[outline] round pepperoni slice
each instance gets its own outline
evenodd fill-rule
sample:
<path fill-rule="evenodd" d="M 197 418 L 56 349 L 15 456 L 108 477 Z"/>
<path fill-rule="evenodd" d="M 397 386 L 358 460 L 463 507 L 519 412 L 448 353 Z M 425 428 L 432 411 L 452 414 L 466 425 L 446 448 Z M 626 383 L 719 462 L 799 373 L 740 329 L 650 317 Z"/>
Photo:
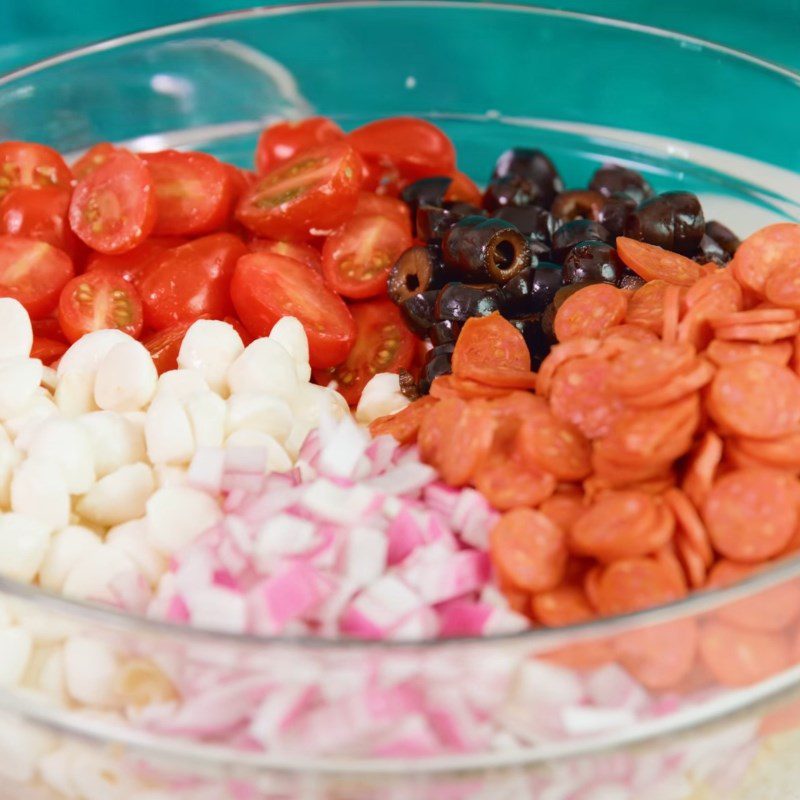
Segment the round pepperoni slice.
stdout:
<path fill-rule="evenodd" d="M 616 244 L 618 253 L 624 264 L 645 280 L 649 281 L 658 279 L 681 286 L 692 286 L 705 274 L 699 264 L 688 258 L 654 245 L 624 237 L 617 237 Z"/>
<path fill-rule="evenodd" d="M 700 653 L 706 666 L 720 684 L 733 687 L 752 685 L 779 673 L 791 666 L 791 653 L 788 641 L 784 635 L 747 630 L 721 622 L 709 622 L 702 630 L 700 640 Z"/>
<path fill-rule="evenodd" d="M 793 310 L 784 308 L 755 308 L 749 310 L 723 314 L 712 319 L 711 324 L 715 328 L 737 325 L 764 324 L 771 324 L 791 322 L 796 321 L 797 317 Z"/>
<path fill-rule="evenodd" d="M 618 636 L 615 641 L 615 651 L 620 664 L 645 687 L 654 691 L 662 691 L 675 687 L 689 675 L 695 663 L 699 638 L 696 621 L 692 619 L 684 619 L 652 627 L 644 628 Z"/>
<path fill-rule="evenodd" d="M 439 376 L 432 382 L 429 395 L 438 399 L 445 399 L 449 397 L 456 397 L 467 400 L 473 398 L 498 398 L 507 395 L 509 390 L 496 388 L 467 379 L 448 374 Z"/>
<path fill-rule="evenodd" d="M 779 554 L 786 548 L 798 524 L 798 483 L 794 477 L 786 473 L 768 469 L 751 468 L 734 470 L 718 479 L 709 493 L 702 508 L 702 514 L 713 546 L 722 555 L 735 561 L 752 563 L 769 559 Z"/>
<path fill-rule="evenodd" d="M 392 436 L 402 444 L 407 444 L 415 441 L 420 427 L 430 408 L 436 405 L 436 399 L 431 397 L 422 397 L 397 413 L 376 419 L 370 426 L 370 431 L 373 436 L 388 435 Z"/>
<path fill-rule="evenodd" d="M 583 589 L 579 585 L 566 584 L 549 591 L 534 595 L 531 605 L 531 609 L 536 620 L 546 627 L 559 627 L 579 624 L 590 621 L 596 617 L 596 613 L 589 602 Z"/>
<path fill-rule="evenodd" d="M 473 476 L 473 483 L 493 507 L 503 511 L 526 506 L 537 506 L 553 494 L 557 482 L 553 475 L 526 464 L 519 456 L 501 452 L 490 455 L 486 461 L 477 468 Z"/>
<path fill-rule="evenodd" d="M 706 566 L 713 564 L 714 557 L 708 533 L 699 514 L 687 496 L 681 489 L 671 488 L 664 493 L 664 500 L 671 509 L 675 517 L 681 532 L 691 544 Z"/>
<path fill-rule="evenodd" d="M 546 516 L 532 509 L 520 508 L 506 513 L 493 528 L 490 535 L 490 551 L 493 563 L 501 579 L 520 589 L 533 592 L 547 591 L 555 588 L 563 580 L 567 559 L 567 550 L 564 533 Z"/>
<path fill-rule="evenodd" d="M 631 464 L 631 457 L 626 454 L 627 464 L 614 459 L 618 455 L 616 446 L 605 440 L 598 440 L 595 444 L 592 455 L 592 463 L 595 474 L 584 482 L 584 487 L 588 495 L 609 489 L 631 488 L 644 482 L 655 481 L 659 483 L 668 479 L 671 461 L 660 462 L 638 458 Z"/>
<path fill-rule="evenodd" d="M 730 264 L 730 270 L 737 281 L 746 288 L 762 296 L 765 294 L 766 284 L 773 271 L 779 267 L 791 267 L 797 272 L 800 268 L 800 223 L 778 223 L 763 228 L 742 242 Z"/>
<path fill-rule="evenodd" d="M 714 431 L 707 431 L 691 455 L 683 479 L 682 488 L 684 492 L 696 508 L 701 508 L 714 483 L 716 473 L 722 458 L 724 448 L 722 440 Z"/>
<path fill-rule="evenodd" d="M 434 466 L 438 466 L 438 459 L 445 444 L 452 439 L 452 433 L 458 420 L 468 405 L 464 400 L 457 398 L 451 398 L 445 400 L 437 401 L 427 408 L 418 426 L 418 434 L 417 439 L 421 458 Z M 409 409 L 421 401 L 417 400 Z"/>
<path fill-rule="evenodd" d="M 707 567 L 703 559 L 683 533 L 681 532 L 676 538 L 675 544 L 679 557 L 692 588 L 698 589 L 704 586 L 706 582 L 707 571 Z"/>
<path fill-rule="evenodd" d="M 462 365 L 460 377 L 480 383 L 491 388 L 514 389 L 522 389 L 535 390 L 537 382 L 537 376 L 534 372 L 502 367 L 483 366 L 468 363 Z"/>
<path fill-rule="evenodd" d="M 646 393 L 626 398 L 628 405 L 635 408 L 653 408 L 663 406 L 681 399 L 699 390 L 713 379 L 716 370 L 706 359 L 697 359 L 694 368 L 673 378 L 671 382 L 664 386 Z"/>
<path fill-rule="evenodd" d="M 665 387 L 678 375 L 690 369 L 694 363 L 696 355 L 693 346 L 683 343 L 668 344 L 659 341 L 626 350 L 613 359 L 608 381 L 612 389 L 625 397 L 651 392 Z"/>
<path fill-rule="evenodd" d="M 800 431 L 775 439 L 768 440 L 739 437 L 734 441 L 737 449 L 752 460 L 764 466 L 796 472 L 800 472 Z"/>
<path fill-rule="evenodd" d="M 795 320 L 790 322 L 750 324 L 746 325 L 729 325 L 717 328 L 714 333 L 717 338 L 727 341 L 741 341 L 765 344 L 776 342 L 793 336 L 800 332 L 800 321 Z"/>
<path fill-rule="evenodd" d="M 705 354 L 717 367 L 753 359 L 766 361 L 783 366 L 787 366 L 794 351 L 791 342 L 778 342 L 765 344 L 749 341 L 726 341 L 716 339 L 709 344 Z"/>
<path fill-rule="evenodd" d="M 666 291 L 670 284 L 662 280 L 654 280 L 647 283 L 634 292 L 629 299 L 626 315 L 626 322 L 642 327 L 656 334 L 660 335 L 663 329 L 664 301 Z"/>
<path fill-rule="evenodd" d="M 501 368 L 530 373 L 530 354 L 522 334 L 510 323 L 496 313 L 486 317 L 475 317 L 468 319 L 460 333 L 452 357 L 452 373 L 458 376 L 471 377 L 464 373 L 464 368 L 470 366 Z"/>
<path fill-rule="evenodd" d="M 432 463 L 438 468 L 444 481 L 453 486 L 461 486 L 467 483 L 487 457 L 492 447 L 497 422 L 490 415 L 486 400 L 472 400 L 461 409 L 461 413 L 456 416 L 443 439 Z"/>
<path fill-rule="evenodd" d="M 798 431 L 800 427 L 800 379 L 790 369 L 767 362 L 754 360 L 721 367 L 712 381 L 707 400 L 708 411 L 714 420 L 725 429 L 746 437 L 772 439 Z"/>
<path fill-rule="evenodd" d="M 800 311 L 800 259 L 779 264 L 770 274 L 765 283 L 765 293 L 768 300 L 782 307 Z"/>
<path fill-rule="evenodd" d="M 597 585 L 597 610 L 604 615 L 614 615 L 628 613 L 671 602 L 681 598 L 686 594 L 686 590 L 665 567 L 652 558 L 635 558 L 616 561 L 604 569 Z"/>
<path fill-rule="evenodd" d="M 537 374 L 536 393 L 544 398 L 549 395 L 553 377 L 558 369 L 570 359 L 590 355 L 598 351 L 600 344 L 596 339 L 576 339 L 569 342 L 555 345 L 543 361 Z"/>
<path fill-rule="evenodd" d="M 677 555 L 674 542 L 670 541 L 656 551 L 653 555 L 655 560 L 674 581 L 675 585 L 683 587 L 683 591 L 688 591 L 688 585 L 686 575 L 682 565 Z"/>
<path fill-rule="evenodd" d="M 651 330 L 646 327 L 633 323 L 627 322 L 620 325 L 609 328 L 605 337 L 606 342 L 615 340 L 619 340 L 644 343 L 649 343 L 657 340 L 657 335 Z M 630 314 L 630 300 L 629 304 L 628 317 Z"/>
<path fill-rule="evenodd" d="M 624 292 L 609 284 L 600 283 L 586 286 L 568 297 L 557 311 L 554 323 L 554 331 L 557 339 L 561 342 L 583 337 L 596 338 L 602 337 L 608 329 L 625 321 L 628 300 Z"/>
<path fill-rule="evenodd" d="M 584 496 L 582 492 L 559 492 L 543 501 L 539 507 L 540 511 L 548 517 L 563 530 L 568 531 L 585 510 Z"/>
<path fill-rule="evenodd" d="M 709 298 L 713 298 L 713 304 L 717 306 L 723 314 L 741 310 L 744 304 L 743 291 L 737 282 L 732 278 L 727 270 L 720 270 L 701 278 L 687 290 L 684 301 L 687 310 L 701 303 L 708 304 Z"/>
<path fill-rule="evenodd" d="M 664 300 L 664 313 L 661 337 L 665 343 L 673 343 L 677 341 L 678 330 L 681 308 L 681 287 L 671 284 L 665 289 Z"/>
<path fill-rule="evenodd" d="M 522 456 L 543 470 L 552 473 L 558 480 L 571 481 L 581 480 L 591 474 L 591 449 L 589 443 L 579 431 L 569 424 L 560 420 L 548 412 L 547 417 L 523 420 L 518 436 Z"/>

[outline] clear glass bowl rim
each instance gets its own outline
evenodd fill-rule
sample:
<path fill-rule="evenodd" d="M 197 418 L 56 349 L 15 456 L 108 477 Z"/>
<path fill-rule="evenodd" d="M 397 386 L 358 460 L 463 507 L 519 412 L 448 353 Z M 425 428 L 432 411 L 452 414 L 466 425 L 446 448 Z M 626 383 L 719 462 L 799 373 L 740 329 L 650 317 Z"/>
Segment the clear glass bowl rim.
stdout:
<path fill-rule="evenodd" d="M 678 601 L 641 611 L 559 628 L 543 628 L 502 635 L 392 641 L 247 635 L 159 621 L 106 606 L 73 599 L 0 576 L 0 597 L 27 602 L 60 615 L 118 630 L 181 639 L 188 644 L 204 642 L 258 649 L 272 645 L 319 650 L 402 650 L 437 647 L 484 646 L 489 647 L 502 643 L 535 644 L 540 648 L 556 647 L 582 640 L 604 637 L 642 626 L 663 624 L 674 619 L 699 614 L 763 591 L 800 576 L 800 556 L 795 556 L 730 586 L 690 594 Z M 782 65 L 712 41 L 649 25 L 597 15 L 497 0 L 359 0 L 302 0 L 298 2 L 219 13 L 107 39 L 37 61 L 0 76 L 0 89 L 42 71 L 95 54 L 130 45 L 206 27 L 263 18 L 330 10 L 379 9 L 388 7 L 463 10 L 483 9 L 500 12 L 529 14 L 619 29 L 647 37 L 669 39 L 710 50 L 734 61 L 745 62 L 756 68 L 790 80 L 800 88 L 800 73 Z"/>

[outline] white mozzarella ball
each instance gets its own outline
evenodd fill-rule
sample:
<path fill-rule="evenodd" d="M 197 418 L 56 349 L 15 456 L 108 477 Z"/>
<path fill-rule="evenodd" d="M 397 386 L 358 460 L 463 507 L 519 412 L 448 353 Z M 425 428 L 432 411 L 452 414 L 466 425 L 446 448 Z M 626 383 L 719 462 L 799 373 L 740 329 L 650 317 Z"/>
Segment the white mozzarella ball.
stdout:
<path fill-rule="evenodd" d="M 92 555 L 102 544 L 101 538 L 92 530 L 83 526 L 75 525 L 69 525 L 56 533 L 51 540 L 49 547 L 39 570 L 39 583 L 43 588 L 56 592 L 60 592 L 69 572 L 79 561 L 91 559 Z"/>
<path fill-rule="evenodd" d="M 68 489 L 60 469 L 55 463 L 39 458 L 30 458 L 21 463 L 14 471 L 11 483 L 11 507 L 13 511 L 33 517 L 44 523 L 49 532 L 65 527 L 69 522 L 71 506 Z"/>
<path fill-rule="evenodd" d="M 173 396 L 165 395 L 156 397 L 148 409 L 145 424 L 145 435 L 148 457 L 152 463 L 189 464 L 195 451 L 195 444 L 190 420 L 186 411 L 178 399 Z"/>
<path fill-rule="evenodd" d="M 63 703 L 69 701 L 64 680 L 63 657 L 63 650 L 60 644 L 50 644 L 42 645 L 37 643 L 34 647 L 23 678 L 23 685 L 29 688 L 42 693 L 49 699 L 58 703 Z"/>
<path fill-rule="evenodd" d="M 195 395 L 208 393 L 210 387 L 202 373 L 194 369 L 178 369 L 165 372 L 158 378 L 157 394 L 168 394 L 176 397 L 180 402 L 185 402 Z"/>
<path fill-rule="evenodd" d="M 189 484 L 188 469 L 182 466 L 172 466 L 164 464 L 154 466 L 153 470 L 157 490 L 169 486 L 184 486 Z"/>
<path fill-rule="evenodd" d="M 6 420 L 5 427 L 13 439 L 15 447 L 22 451 L 28 451 L 32 439 L 46 420 L 59 416 L 59 409 L 50 397 L 36 394 L 21 413 Z"/>
<path fill-rule="evenodd" d="M 295 362 L 298 378 L 301 383 L 309 382 L 311 375 L 311 369 L 309 363 L 309 349 L 308 340 L 305 330 L 299 320 L 294 317 L 288 316 L 280 319 L 273 327 L 269 335 L 270 339 L 282 345 L 290 354 Z"/>
<path fill-rule="evenodd" d="M 58 380 L 57 375 L 57 371 L 51 367 L 43 366 L 42 378 L 41 385 L 48 390 L 51 394 L 55 392 Z"/>
<path fill-rule="evenodd" d="M 293 417 L 291 409 L 287 402 L 283 399 L 262 394 L 242 393 L 235 393 L 227 400 L 227 429 L 229 433 L 244 429 L 261 431 L 270 435 L 281 441 L 285 440 L 291 430 L 293 422 Z"/>
<path fill-rule="evenodd" d="M 85 429 L 73 420 L 58 418 L 45 421 L 32 437 L 28 451 L 29 458 L 39 458 L 50 461 L 59 467 L 70 494 L 82 494 L 88 491 L 95 479 L 94 458 L 91 441 Z"/>
<path fill-rule="evenodd" d="M 33 650 L 33 637 L 26 629 L 17 626 L 0 630 L 0 687 L 14 687 L 22 681 Z"/>
<path fill-rule="evenodd" d="M 4 714 L 0 719 L 0 785 L 5 786 L 13 793 L 18 795 L 13 786 L 21 786 L 26 794 L 28 787 L 22 786 L 38 777 L 39 763 L 56 747 L 57 741 L 55 734 L 39 726 L 21 722 L 18 716 Z M 7 797 L 7 792 L 3 790 L 3 797 Z M 7 787 L 10 780 L 12 787 Z"/>
<path fill-rule="evenodd" d="M 0 299 L 0 359 L 15 358 L 19 357 L 26 358 L 30 356 L 33 340 L 33 334 L 31 322 L 28 314 L 24 307 L 16 299 L 5 297 Z"/>
<path fill-rule="evenodd" d="M 131 337 L 116 329 L 104 329 L 88 333 L 72 344 L 60 359 L 57 371 L 59 380 L 69 373 L 76 373 L 88 376 L 93 380 L 102 361 L 106 355 L 115 345 L 124 342 L 132 341 Z"/>
<path fill-rule="evenodd" d="M 181 549 L 190 543 L 205 530 L 215 524 L 223 516 L 220 507 L 213 498 L 201 491 L 188 487 L 172 487 L 160 488 L 147 502 L 147 541 L 160 553 L 169 555 Z"/>
<path fill-rule="evenodd" d="M 68 745 L 59 747 L 51 752 L 44 754 L 37 765 L 42 782 L 60 799 L 76 800 L 78 796 L 71 775 L 71 765 L 78 752 L 74 745 Z"/>
<path fill-rule="evenodd" d="M 10 507 L 11 497 L 10 491 L 11 487 L 11 483 L 14 471 L 21 461 L 22 457 L 15 447 L 6 441 L 0 442 L 0 508 L 7 509 Z"/>
<path fill-rule="evenodd" d="M 82 636 L 76 636 L 67 640 L 63 647 L 65 678 L 68 693 L 73 700 L 96 707 L 110 707 L 114 700 L 114 681 L 118 666 L 117 656 L 108 644 L 99 640 Z"/>
<path fill-rule="evenodd" d="M 107 411 L 99 411 L 81 415 L 76 421 L 87 434 L 93 459 L 94 471 L 99 479 L 124 466 L 146 460 L 147 456 L 143 424 L 138 425 L 127 416 Z"/>
<path fill-rule="evenodd" d="M 40 568 L 47 553 L 50 542 L 50 527 L 38 518 L 25 514 L 11 512 L 0 514 L 0 573 L 7 577 L 24 582 L 31 582 Z"/>
<path fill-rule="evenodd" d="M 102 751 L 81 749 L 69 763 L 70 774 L 77 796 L 81 800 L 133 800 L 139 782 L 131 775 L 125 762 Z"/>
<path fill-rule="evenodd" d="M 293 462 L 282 445 L 272 436 L 262 431 L 243 428 L 229 435 L 225 443 L 225 448 L 253 447 L 264 448 L 267 453 L 266 470 L 270 472 L 274 471 L 283 472 L 290 470 L 293 466 Z"/>
<path fill-rule="evenodd" d="M 63 416 L 70 418 L 98 410 L 94 400 L 94 374 L 69 372 L 59 376 L 54 396 L 55 403 Z"/>
<path fill-rule="evenodd" d="M 181 369 L 195 370 L 202 374 L 211 389 L 218 393 L 226 393 L 227 387 L 226 377 L 231 366 L 245 349 L 240 336 L 230 324 L 214 320 L 198 320 L 188 330 L 182 342 L 178 358 L 178 364 Z"/>
<path fill-rule="evenodd" d="M 225 433 L 227 408 L 225 400 L 214 392 L 208 391 L 203 394 L 197 395 L 186 402 L 186 411 L 190 421 L 195 447 L 220 447 L 224 441 Z"/>
<path fill-rule="evenodd" d="M 155 489 L 155 482 L 152 470 L 149 465 L 140 462 L 122 467 L 100 479 L 79 501 L 76 508 L 79 515 L 90 522 L 104 526 L 115 526 L 144 515 L 146 502 Z"/>
<path fill-rule="evenodd" d="M 100 363 L 95 377 L 94 392 L 95 402 L 100 409 L 118 411 L 136 411 L 146 406 L 155 395 L 158 379 L 158 374 L 149 351 L 138 341 L 130 339 L 117 344 L 108 351 Z"/>
<path fill-rule="evenodd" d="M 263 338 L 251 343 L 230 367 L 227 378 L 231 393 L 260 393 L 281 398 L 290 403 L 296 395 L 300 385 L 293 358 L 283 346 L 269 339 Z"/>
<path fill-rule="evenodd" d="M 130 521 L 111 529 L 106 538 L 106 546 L 120 550 L 131 559 L 151 586 L 155 586 L 167 570 L 168 564 L 167 559 L 147 542 L 147 521 L 143 518 Z"/>
<path fill-rule="evenodd" d="M 138 571 L 133 561 L 122 551 L 103 544 L 73 566 L 67 574 L 62 590 L 65 596 L 79 599 L 110 603 L 114 602 L 118 599 L 111 587 L 120 576 L 128 574 L 138 575 Z"/>
<path fill-rule="evenodd" d="M 36 395 L 41 382 L 43 369 L 41 361 L 24 357 L 17 357 L 0 360 L 0 419 L 6 420 L 24 412 L 26 408 Z"/>
<path fill-rule="evenodd" d="M 401 392 L 399 375 L 391 373 L 380 373 L 373 376 L 363 389 L 356 412 L 357 421 L 366 425 L 383 416 L 396 413 L 409 405 L 410 400 Z"/>

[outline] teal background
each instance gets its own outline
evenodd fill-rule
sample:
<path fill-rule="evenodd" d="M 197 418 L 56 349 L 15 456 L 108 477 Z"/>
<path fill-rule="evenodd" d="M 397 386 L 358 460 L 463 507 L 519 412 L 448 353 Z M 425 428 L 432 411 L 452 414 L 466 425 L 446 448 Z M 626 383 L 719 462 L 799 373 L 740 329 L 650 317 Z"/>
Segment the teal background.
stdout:
<path fill-rule="evenodd" d="M 62 50 L 112 36 L 209 14 L 247 7 L 249 3 L 238 0 L 134 0 L 123 7 L 120 0 L 0 0 L 0 73 Z M 539 0 L 538 5 L 612 17 L 663 27 L 719 42 L 795 68 L 800 70 L 800 0 L 662 0 L 658 3 L 639 0 L 609 0 L 602 2 L 587 0 L 562 0 L 555 2 Z"/>

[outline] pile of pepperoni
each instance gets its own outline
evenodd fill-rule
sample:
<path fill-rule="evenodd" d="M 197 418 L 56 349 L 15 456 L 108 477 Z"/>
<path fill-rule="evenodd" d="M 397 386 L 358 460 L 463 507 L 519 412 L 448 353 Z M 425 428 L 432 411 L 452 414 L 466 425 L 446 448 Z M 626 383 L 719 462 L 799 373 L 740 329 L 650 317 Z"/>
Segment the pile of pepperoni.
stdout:
<path fill-rule="evenodd" d="M 624 263 L 647 282 L 633 292 L 598 282 L 571 295 L 556 312 L 555 331 L 559 340 L 536 374 L 531 372 L 527 348 L 518 330 L 498 315 L 468 320 L 453 353 L 453 374 L 435 379 L 430 393 L 399 414 L 376 421 L 372 430 L 418 444 L 422 455 L 452 486 L 475 485 L 504 515 L 490 534 L 494 570 L 512 606 L 543 626 L 562 626 L 675 601 L 694 589 L 727 585 L 800 547 L 800 224 L 780 223 L 759 231 L 743 243 L 728 268 L 701 264 L 655 246 L 622 237 L 616 243 Z M 704 655 L 730 683 L 747 682 L 736 668 L 724 626 L 705 637 Z M 776 614 L 785 625 L 800 615 L 800 591 L 791 593 L 791 602 L 771 612 L 762 605 L 743 611 L 755 631 L 775 631 Z M 785 646 L 768 639 L 749 642 L 763 662 L 780 661 L 774 651 Z"/>

